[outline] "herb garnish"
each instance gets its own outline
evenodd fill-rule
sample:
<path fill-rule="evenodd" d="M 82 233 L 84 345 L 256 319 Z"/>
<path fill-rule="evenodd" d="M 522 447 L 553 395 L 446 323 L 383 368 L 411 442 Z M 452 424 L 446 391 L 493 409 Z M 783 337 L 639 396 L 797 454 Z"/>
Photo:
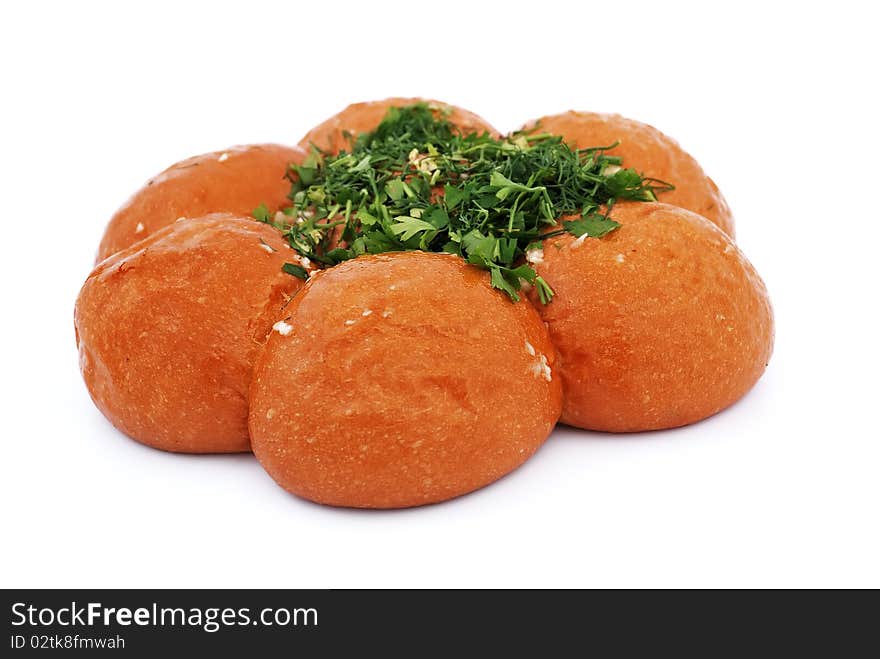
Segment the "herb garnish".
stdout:
<path fill-rule="evenodd" d="M 492 285 L 517 300 L 524 281 L 534 286 L 543 304 L 550 300 L 554 292 L 524 259 L 527 252 L 541 247 L 542 240 L 562 233 L 599 238 L 620 226 L 608 216 L 616 199 L 656 201 L 656 193 L 671 190 L 673 186 L 622 167 L 621 158 L 604 153 L 617 145 L 573 150 L 555 135 L 521 131 L 500 139 L 484 134 L 459 135 L 452 124 L 423 103 L 390 110 L 375 131 L 350 138 L 351 149 L 331 156 L 314 149 L 302 165 L 289 168 L 292 206 L 277 215 L 261 205 L 253 216 L 282 230 L 293 250 L 326 268 L 363 254 L 411 250 L 453 253 L 490 272 Z M 306 271 L 294 264 L 285 264 L 285 271 L 302 278 Z"/>

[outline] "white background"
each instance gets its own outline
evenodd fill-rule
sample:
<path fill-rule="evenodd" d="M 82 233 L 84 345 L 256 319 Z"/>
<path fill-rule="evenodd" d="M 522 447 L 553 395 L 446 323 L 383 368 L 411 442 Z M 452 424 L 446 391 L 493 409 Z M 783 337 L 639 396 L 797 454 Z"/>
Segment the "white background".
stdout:
<path fill-rule="evenodd" d="M 220 3 L 4 3 L 0 9 L 2 257 L 2 424 L 0 586 L 91 586 L 126 587 L 599 586 L 880 586 L 878 382 L 878 166 L 877 41 L 870 4 L 825 3 L 695 4 L 629 2 L 496 4 L 446 1 L 430 3 L 242 3 L 238 10 Z M 619 112 L 655 125 L 679 140 L 720 184 L 737 216 L 739 243 L 768 282 L 777 316 L 777 348 L 766 376 L 743 401 L 715 418 L 682 430 L 624 437 L 558 430 L 532 461 L 497 484 L 450 503 L 399 512 L 360 512 L 319 507 L 282 492 L 249 456 L 185 457 L 147 449 L 115 432 L 92 405 L 78 374 L 72 322 L 73 304 L 109 215 L 147 178 L 180 158 L 242 142 L 296 142 L 307 129 L 352 101 L 392 96 L 425 95 L 473 109 L 505 131 L 535 117 L 571 108 Z"/>

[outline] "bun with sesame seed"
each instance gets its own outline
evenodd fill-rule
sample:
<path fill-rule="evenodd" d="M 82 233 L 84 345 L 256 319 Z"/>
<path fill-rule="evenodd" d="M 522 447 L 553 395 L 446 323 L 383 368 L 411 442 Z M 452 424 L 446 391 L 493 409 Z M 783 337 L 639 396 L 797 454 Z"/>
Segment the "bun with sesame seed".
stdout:
<path fill-rule="evenodd" d="M 250 219 L 221 213 L 178 222 L 160 229 L 147 238 L 99 263 L 81 289 L 75 308 L 75 329 L 82 373 L 92 399 L 104 415 L 123 432 L 144 444 L 169 451 L 196 453 L 248 451 L 247 400 L 253 361 L 283 304 L 301 288 L 303 281 L 282 271 L 283 263 L 298 261 L 278 230 Z"/>
<path fill-rule="evenodd" d="M 98 249 L 96 263 L 148 236 L 182 217 L 198 217 L 212 213 L 228 213 L 248 216 L 262 203 L 274 212 L 286 205 L 291 183 L 285 178 L 290 163 L 301 164 L 306 155 L 299 148 L 272 144 L 261 144 L 234 147 L 193 157 L 173 165 L 152 179 L 123 205 L 110 220 Z"/>
<path fill-rule="evenodd" d="M 250 396 L 250 427 L 254 453 L 271 476 L 284 488 L 304 498 L 330 505 L 367 508 L 401 508 L 451 499 L 489 484 L 522 464 L 550 435 L 561 409 L 561 391 L 554 349 L 539 315 L 527 301 L 515 302 L 491 286 L 487 274 L 452 255 L 421 252 L 403 252 L 356 258 L 316 274 L 282 312 L 256 365 Z"/>
<path fill-rule="evenodd" d="M 765 286 L 753 267 L 725 233 L 700 215 L 663 203 L 622 203 L 615 206 L 610 216 L 622 225 L 601 239 L 564 235 L 546 240 L 540 254 L 531 256 L 534 267 L 556 293 L 549 305 L 534 301 L 561 356 L 558 371 L 564 387 L 563 423 L 592 430 L 627 432 L 669 428 L 696 422 L 728 407 L 748 392 L 764 371 L 772 351 L 774 334 L 773 315 Z"/>

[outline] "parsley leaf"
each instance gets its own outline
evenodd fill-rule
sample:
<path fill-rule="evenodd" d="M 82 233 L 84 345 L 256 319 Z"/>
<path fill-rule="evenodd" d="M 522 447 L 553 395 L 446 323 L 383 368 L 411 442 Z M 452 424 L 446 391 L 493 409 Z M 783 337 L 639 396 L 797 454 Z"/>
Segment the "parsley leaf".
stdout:
<path fill-rule="evenodd" d="M 308 271 L 306 269 L 299 265 L 291 263 L 286 263 L 282 265 L 282 270 L 286 273 L 294 276 L 304 280 L 307 280 L 309 277 Z"/>
<path fill-rule="evenodd" d="M 586 235 L 589 237 L 600 238 L 621 226 L 619 223 L 606 216 L 596 213 L 592 213 L 577 220 L 562 222 L 566 231 L 578 237 Z"/>

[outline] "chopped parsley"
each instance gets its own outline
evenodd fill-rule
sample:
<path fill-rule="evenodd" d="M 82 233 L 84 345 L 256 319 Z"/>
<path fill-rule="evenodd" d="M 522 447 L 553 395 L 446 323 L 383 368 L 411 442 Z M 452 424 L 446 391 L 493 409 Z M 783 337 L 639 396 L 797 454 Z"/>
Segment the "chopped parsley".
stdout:
<path fill-rule="evenodd" d="M 542 240 L 565 233 L 599 239 L 620 226 L 608 216 L 616 200 L 656 201 L 658 193 L 672 189 L 671 185 L 622 167 L 622 159 L 605 153 L 616 145 L 575 150 L 559 137 L 530 130 L 498 139 L 486 133 L 461 135 L 445 117 L 424 103 L 391 109 L 375 131 L 349 137 L 350 149 L 333 156 L 314 148 L 303 164 L 290 166 L 292 206 L 277 214 L 261 205 L 253 216 L 280 229 L 295 252 L 327 268 L 360 255 L 411 250 L 452 253 L 489 272 L 492 285 L 517 300 L 524 282 L 534 286 L 542 303 L 549 302 L 554 292 L 524 259 L 526 251 L 540 248 Z M 287 264 L 284 271 L 302 278 L 301 268 Z"/>

